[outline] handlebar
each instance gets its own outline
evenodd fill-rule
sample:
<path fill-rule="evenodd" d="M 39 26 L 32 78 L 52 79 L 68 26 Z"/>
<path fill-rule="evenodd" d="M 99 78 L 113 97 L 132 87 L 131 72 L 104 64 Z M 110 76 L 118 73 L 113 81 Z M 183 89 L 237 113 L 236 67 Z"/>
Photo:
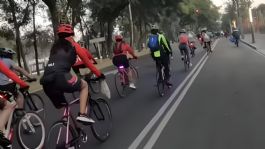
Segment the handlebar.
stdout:
<path fill-rule="evenodd" d="M 35 78 L 28 78 L 22 77 L 21 80 L 23 80 L 23 81 L 31 83 L 32 82 L 36 82 L 38 80 Z"/>
<path fill-rule="evenodd" d="M 83 74 L 85 75 L 81 75 L 81 76 L 84 80 L 88 82 L 99 81 L 102 79 L 105 79 L 103 74 L 103 77 L 101 77 L 91 78 L 92 74 Z"/>

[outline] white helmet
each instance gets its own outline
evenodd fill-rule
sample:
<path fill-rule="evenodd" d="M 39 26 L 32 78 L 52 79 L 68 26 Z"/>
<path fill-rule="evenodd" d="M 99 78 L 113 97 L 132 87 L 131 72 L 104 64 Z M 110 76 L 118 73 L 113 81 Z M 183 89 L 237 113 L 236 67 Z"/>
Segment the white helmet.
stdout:
<path fill-rule="evenodd" d="M 13 50 L 8 48 L 0 48 L 0 52 L 2 53 L 11 54 L 12 55 L 17 53 Z"/>
<path fill-rule="evenodd" d="M 157 25 L 153 24 L 152 26 L 151 24 L 151 30 L 159 30 L 159 27 Z"/>

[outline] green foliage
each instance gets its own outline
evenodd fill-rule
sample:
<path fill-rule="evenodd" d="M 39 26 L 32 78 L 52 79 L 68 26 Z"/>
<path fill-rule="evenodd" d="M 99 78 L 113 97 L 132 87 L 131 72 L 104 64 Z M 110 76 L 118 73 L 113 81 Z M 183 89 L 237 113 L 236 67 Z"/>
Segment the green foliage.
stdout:
<path fill-rule="evenodd" d="M 13 30 L 8 27 L 7 25 L 3 25 L 2 27 L 1 25 L 0 32 L 0 37 L 5 38 L 7 40 L 14 40 L 15 36 Z"/>
<path fill-rule="evenodd" d="M 8 0 L 1 0 L 0 3 L 0 7 L 4 12 L 5 13 L 4 18 L 9 22 L 7 23 L 14 24 L 16 22 L 18 26 L 18 27 L 23 26 L 29 23 L 30 21 L 30 11 L 29 6 L 30 6 L 28 1 L 24 1 Z M 13 13 L 14 11 L 15 17 L 14 17 L 12 13 Z M 14 20 L 15 19 L 17 20 Z"/>

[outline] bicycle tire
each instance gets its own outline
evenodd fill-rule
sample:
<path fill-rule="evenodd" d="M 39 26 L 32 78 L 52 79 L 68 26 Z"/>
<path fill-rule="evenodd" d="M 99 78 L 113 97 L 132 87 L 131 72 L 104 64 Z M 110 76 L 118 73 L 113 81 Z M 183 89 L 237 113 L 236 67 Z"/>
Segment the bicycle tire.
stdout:
<path fill-rule="evenodd" d="M 125 82 L 121 81 L 121 79 L 125 80 L 126 79 L 120 77 L 126 77 L 123 75 L 127 75 L 125 73 L 121 72 L 117 72 L 114 77 L 115 85 L 116 90 L 117 92 L 120 97 L 125 97 L 126 95 L 126 86 Z"/>
<path fill-rule="evenodd" d="M 45 141 L 45 129 L 44 124 L 40 116 L 37 114 L 33 112 L 26 112 L 24 116 L 20 118 L 17 127 L 17 139 L 20 146 L 24 149 L 39 149 L 43 148 Z M 35 129 L 33 130 L 37 132 L 32 132 L 29 128 L 33 128 Z M 40 130 L 41 135 L 37 133 L 39 133 L 40 132 L 36 130 Z M 21 136 L 25 134 L 26 135 L 25 137 Z M 29 139 L 29 136 L 31 136 L 33 137 Z M 37 139 L 38 141 L 33 141 Z M 39 123 L 38 124 L 38 125 L 35 124 Z M 34 120 L 34 125 L 33 123 Z M 26 139 L 28 140 L 23 140 Z M 25 128 L 26 126 L 26 130 Z M 35 136 L 32 136 L 33 135 Z"/>
<path fill-rule="evenodd" d="M 184 66 L 185 72 L 187 72 L 189 68 L 189 64 L 187 59 L 187 55 L 185 54 L 184 59 L 183 63 L 184 61 Z"/>
<path fill-rule="evenodd" d="M 100 83 L 100 81 L 88 81 L 89 85 L 90 88 L 93 93 L 98 94 L 100 91 L 100 86 L 101 88 Z M 89 73 L 88 77 L 89 79 L 94 78 L 96 78 L 95 74 Z"/>
<path fill-rule="evenodd" d="M 55 149 L 59 148 L 62 149 L 66 149 L 67 147 L 66 148 L 65 136 L 61 139 L 64 141 L 60 142 L 60 136 L 53 136 L 57 134 L 60 135 L 62 134 L 63 137 L 64 133 L 66 133 L 67 127 L 67 122 L 63 120 L 62 120 L 55 122 L 50 128 L 45 145 L 45 148 L 50 149 Z M 77 134 L 74 129 L 72 125 L 69 125 L 70 140 L 69 147 L 72 147 L 72 149 L 77 149 L 78 147 L 79 136 Z M 57 126 L 59 128 L 58 131 L 56 130 Z"/>
<path fill-rule="evenodd" d="M 138 71 L 135 66 L 130 64 L 130 68 L 132 71 L 132 75 L 133 79 L 138 80 L 139 79 L 139 75 Z"/>
<path fill-rule="evenodd" d="M 157 83 L 157 87 L 158 93 L 160 97 L 163 97 L 165 93 L 165 85 L 164 80 L 159 77 L 159 72 L 157 72 L 156 77 Z"/>
<path fill-rule="evenodd" d="M 107 140 L 109 138 L 112 127 L 112 116 L 110 107 L 107 101 L 101 98 L 96 99 L 98 100 L 91 100 L 90 108 L 91 108 L 90 113 L 91 117 L 95 120 L 95 122 L 91 127 L 92 132 L 94 136 L 98 141 L 103 142 Z"/>
<path fill-rule="evenodd" d="M 32 111 L 36 113 L 44 120 L 45 120 L 46 116 L 45 108 L 45 104 L 44 101 L 41 96 L 35 93 L 30 93 L 29 96 L 31 97 L 25 97 L 27 98 L 26 101 L 25 107 L 26 111 Z"/>

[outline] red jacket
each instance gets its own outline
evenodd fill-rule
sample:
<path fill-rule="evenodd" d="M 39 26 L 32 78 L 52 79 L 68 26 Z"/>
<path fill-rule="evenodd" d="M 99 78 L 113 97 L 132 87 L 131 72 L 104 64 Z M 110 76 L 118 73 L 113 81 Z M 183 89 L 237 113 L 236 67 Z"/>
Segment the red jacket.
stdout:
<path fill-rule="evenodd" d="M 86 68 L 85 64 L 84 63 L 78 55 L 75 63 L 72 67 L 77 68 Z M 86 57 L 89 59 L 90 63 L 94 64 L 96 62 L 92 55 L 87 49 L 83 48 L 84 49 L 86 53 Z"/>
<path fill-rule="evenodd" d="M 12 79 L 15 83 L 19 84 L 21 88 L 24 88 L 30 86 L 22 80 L 12 71 L 1 61 L 0 62 L 0 72 L 1 72 L 7 76 L 8 78 Z"/>
<path fill-rule="evenodd" d="M 97 77 L 100 77 L 101 76 L 101 72 L 92 64 L 87 56 L 88 50 L 86 53 L 86 49 L 85 51 L 77 42 L 76 43 L 72 37 L 67 37 L 66 40 L 68 40 L 75 48 L 77 54 L 84 63 L 86 67 L 90 69 Z"/>
<path fill-rule="evenodd" d="M 114 56 L 120 55 L 122 54 L 127 55 L 127 53 L 128 53 L 134 57 L 136 57 L 133 50 L 130 46 L 130 45 L 124 42 L 117 42 L 114 47 Z M 118 47 L 122 46 L 121 47 L 121 48 Z"/>

